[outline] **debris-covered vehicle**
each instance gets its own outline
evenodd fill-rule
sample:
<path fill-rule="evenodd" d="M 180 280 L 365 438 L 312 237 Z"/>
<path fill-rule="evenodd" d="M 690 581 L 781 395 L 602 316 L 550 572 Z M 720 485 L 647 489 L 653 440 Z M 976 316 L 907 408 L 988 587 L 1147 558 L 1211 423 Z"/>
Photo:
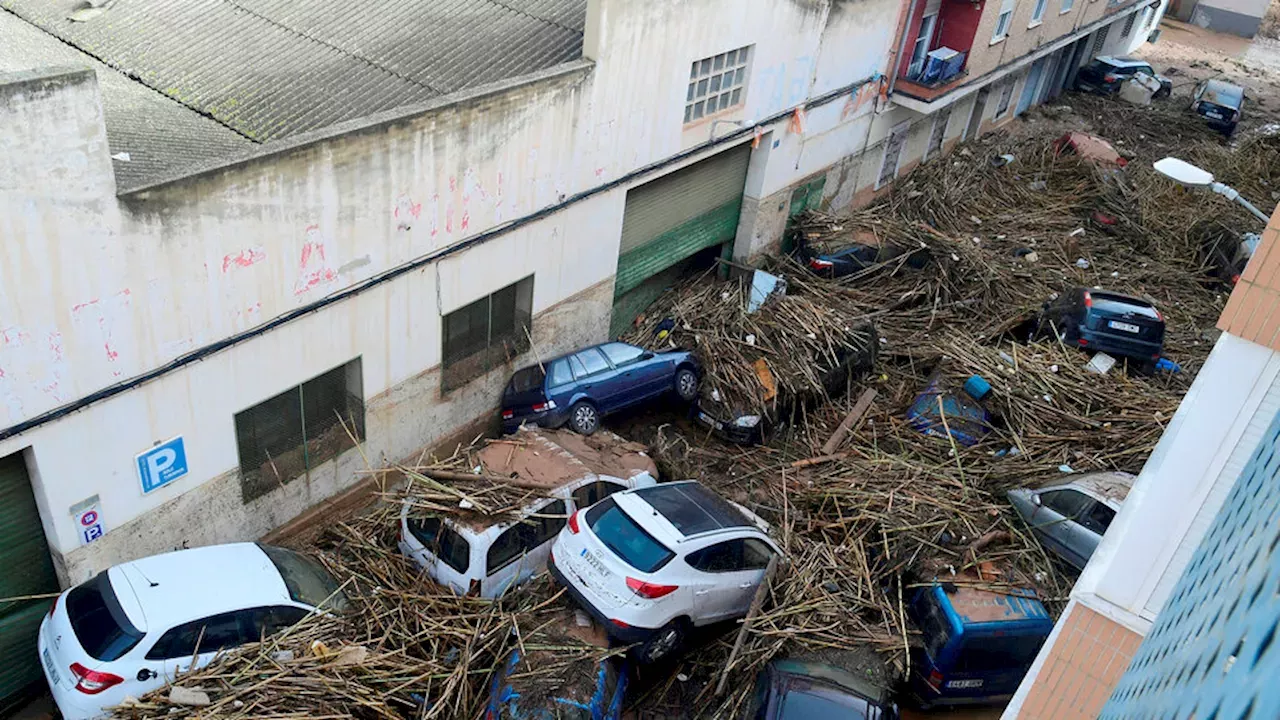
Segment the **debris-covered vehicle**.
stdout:
<path fill-rule="evenodd" d="M 1102 352 L 1131 358 L 1144 368 L 1152 367 L 1161 358 L 1165 331 L 1165 318 L 1150 302 L 1137 297 L 1096 289 L 1077 287 L 1062 294 L 1044 308 L 1039 318 L 1041 332 L 1055 333 L 1065 343 L 1093 352 Z"/>
<path fill-rule="evenodd" d="M 460 490 L 461 495 L 452 495 L 450 506 L 443 506 L 439 493 L 423 497 L 434 489 L 432 475 L 454 483 L 470 474 L 427 469 L 417 474 L 420 478 L 401 503 L 399 549 L 427 572 L 431 578 L 458 593 L 494 597 L 544 571 L 551 544 L 571 515 L 619 491 L 654 486 L 658 470 L 641 446 L 604 431 L 587 438 L 564 430 L 555 431 L 523 429 L 508 439 L 488 443 L 474 455 L 480 473 L 469 473 L 479 482 L 489 482 L 488 488 Z M 477 505 L 489 501 L 493 507 Z"/>
<path fill-rule="evenodd" d="M 1148 75 L 1159 81 L 1160 89 L 1154 94 L 1154 99 L 1169 97 L 1172 92 L 1172 81 L 1158 74 L 1147 61 L 1126 57 L 1100 56 L 1079 70 L 1075 86 L 1077 90 L 1105 95 L 1113 95 L 1119 92 L 1124 82 L 1136 74 Z"/>
<path fill-rule="evenodd" d="M 1125 167 L 1128 162 L 1108 141 L 1095 135 L 1078 131 L 1073 131 L 1065 133 L 1052 144 L 1056 154 L 1074 154 L 1095 164 L 1102 166 Z"/>
<path fill-rule="evenodd" d="M 982 402 L 991 391 L 990 383 L 979 376 L 972 376 L 958 389 L 947 386 L 941 373 L 935 373 L 908 409 L 907 418 L 913 428 L 927 435 L 945 438 L 949 435 L 956 443 L 968 447 L 976 444 L 990 431 L 992 417 Z"/>
<path fill-rule="evenodd" d="M 1217 79 L 1209 79 L 1199 84 L 1193 92 L 1190 110 L 1205 119 L 1209 127 L 1229 138 L 1233 135 L 1242 116 L 1245 100 L 1245 91 L 1242 87 Z"/>
<path fill-rule="evenodd" d="M 857 718 L 861 720 L 899 720 L 898 708 L 886 690 L 845 669 L 822 663 L 786 659 L 772 661 L 758 673 L 755 686 L 745 711 L 741 717 L 745 720 L 808 720 L 818 718 Z"/>
<path fill-rule="evenodd" d="M 566 426 L 578 433 L 588 435 L 599 429 L 602 417 L 623 409 L 673 393 L 688 402 L 697 397 L 700 365 L 691 353 L 678 350 L 655 352 L 620 342 L 612 342 L 586 348 L 521 369 L 515 373 L 504 390 L 501 402 L 502 425 L 505 432 L 513 432 L 523 424 L 552 428 Z"/>
<path fill-rule="evenodd" d="M 575 513 L 555 541 L 548 566 L 555 580 L 619 642 L 638 645 L 634 655 L 643 663 L 652 663 L 669 657 L 680 649 L 692 628 L 744 617 L 773 557 L 782 553 L 769 535 L 767 524 L 748 510 L 720 496 L 695 481 L 682 481 L 618 493 L 589 509 Z"/>
<path fill-rule="evenodd" d="M 1069 482 L 1056 484 L 1037 489 L 1021 488 L 1009 491 L 1007 497 L 1017 513 L 1024 519 L 1043 545 L 1076 568 L 1083 569 L 1120 509 L 1135 479 L 1132 474 L 1120 472 L 1099 472 L 1080 475 Z"/>
<path fill-rule="evenodd" d="M 811 237 L 801 230 L 796 237 L 796 255 L 798 260 L 816 274 L 825 277 L 844 277 L 891 263 L 900 263 L 914 269 L 920 269 L 928 263 L 929 254 L 922 250 L 911 251 L 895 245 L 876 242 L 868 243 L 858 242 L 846 237 Z"/>
<path fill-rule="evenodd" d="M 936 582 L 917 590 L 908 608 L 908 613 L 921 633 L 922 644 L 913 649 L 906 692 L 910 703 L 926 708 L 937 706 L 993 704 L 1009 700 L 1055 625 L 1048 612 L 1032 590 L 996 592 L 957 584 Z"/>
<path fill-rule="evenodd" d="M 252 543 L 235 543 L 165 553 L 117 565 L 62 593 L 54 602 L 39 631 L 38 648 L 47 683 L 63 718 L 71 720 L 104 716 L 109 708 L 175 681 L 182 674 L 209 664 L 220 652 L 254 642 L 293 625 L 318 610 L 342 611 L 347 603 L 336 580 L 316 560 L 287 549 Z"/>

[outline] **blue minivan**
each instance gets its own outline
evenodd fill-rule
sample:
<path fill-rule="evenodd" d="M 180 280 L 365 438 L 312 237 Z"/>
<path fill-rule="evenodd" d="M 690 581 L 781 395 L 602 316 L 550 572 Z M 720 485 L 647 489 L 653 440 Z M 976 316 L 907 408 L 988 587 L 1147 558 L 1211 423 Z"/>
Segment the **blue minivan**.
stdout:
<path fill-rule="evenodd" d="M 694 401 L 698 394 L 699 366 L 693 355 L 686 351 L 653 352 L 621 342 L 611 342 L 586 348 L 521 369 L 514 374 L 503 393 L 501 409 L 503 432 L 514 432 L 523 423 L 550 428 L 566 425 L 579 434 L 589 435 L 599 428 L 602 416 L 673 392 L 686 402 Z"/>
<path fill-rule="evenodd" d="M 923 646 L 913 649 L 908 687 L 909 700 L 923 708 L 945 705 L 992 704 L 1007 701 L 1014 693 L 1054 626 L 1053 620 L 1031 589 L 1003 594 L 945 583 L 935 583 L 916 591 L 908 611 L 922 635 Z"/>

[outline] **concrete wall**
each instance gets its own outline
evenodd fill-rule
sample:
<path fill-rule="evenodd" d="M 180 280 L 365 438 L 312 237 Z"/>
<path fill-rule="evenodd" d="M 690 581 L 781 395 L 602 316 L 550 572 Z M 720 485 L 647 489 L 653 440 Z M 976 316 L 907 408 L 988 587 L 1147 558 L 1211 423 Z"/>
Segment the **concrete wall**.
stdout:
<path fill-rule="evenodd" d="M 1249 38 L 1255 35 L 1270 3 L 1269 0 L 1200 0 L 1190 15 L 1190 23 L 1219 32 L 1229 33 Z"/>
<path fill-rule="evenodd" d="M 876 115 L 902 9 L 899 0 L 788 0 L 748 14 L 738 0 L 708 2 L 591 0 L 584 62 L 266 147 L 262 156 L 116 198 L 96 82 L 86 72 L 0 82 L 11 101 L 0 107 L 0 229 L 6 261 L 0 270 L 0 427 L 11 427 L 123 382 L 132 388 L 0 441 L 0 455 L 26 449 L 51 548 L 67 582 L 112 563 L 176 547 L 256 537 L 357 481 L 362 465 L 409 457 L 492 411 L 509 368 L 500 368 L 454 392 L 439 389 L 442 316 L 527 275 L 534 275 L 534 342 L 542 358 L 606 337 L 626 189 L 723 149 L 713 141 L 729 133 L 759 134 L 736 251 L 743 259 L 777 245 L 786 212 L 776 201 L 800 183 L 826 172 L 828 201 L 835 207 L 865 199 L 879 168 L 862 159 L 875 154 L 898 117 Z M 249 504 L 241 502 L 234 414 L 358 356 L 362 362 L 368 440 L 356 449 Z M 722 117 L 739 125 L 681 122 L 690 62 L 747 45 L 755 46 L 744 106 Z M 134 455 L 180 434 L 184 437 L 191 474 L 148 495 L 141 494 Z M 69 509 L 96 494 L 108 535 L 82 548 Z M 314 306 L 312 311 L 214 353 L 212 345 Z M 144 378 L 198 350 L 201 360 Z M 320 307 L 325 298 L 358 286 L 360 293 Z M 808 107 L 804 122 L 793 126 L 791 110 Z"/>

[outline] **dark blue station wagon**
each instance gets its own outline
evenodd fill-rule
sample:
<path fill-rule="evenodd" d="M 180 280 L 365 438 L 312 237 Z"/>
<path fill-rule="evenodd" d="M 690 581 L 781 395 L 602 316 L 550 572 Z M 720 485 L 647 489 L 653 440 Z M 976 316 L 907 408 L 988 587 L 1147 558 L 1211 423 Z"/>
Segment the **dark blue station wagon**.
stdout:
<path fill-rule="evenodd" d="M 603 416 L 674 391 L 684 401 L 692 401 L 698 393 L 699 366 L 692 354 L 686 351 L 652 352 L 622 342 L 612 342 L 587 348 L 519 370 L 511 378 L 502 396 L 502 420 L 504 432 L 514 432 L 523 422 L 553 429 L 564 425 L 581 434 L 592 434 L 599 426 Z"/>

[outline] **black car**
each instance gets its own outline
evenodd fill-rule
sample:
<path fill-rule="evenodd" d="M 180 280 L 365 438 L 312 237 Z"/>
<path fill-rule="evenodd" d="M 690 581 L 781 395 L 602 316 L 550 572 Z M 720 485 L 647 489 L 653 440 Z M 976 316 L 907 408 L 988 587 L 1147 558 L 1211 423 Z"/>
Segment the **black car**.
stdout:
<path fill-rule="evenodd" d="M 889 694 L 850 672 L 824 664 L 789 660 L 774 660 L 758 673 L 755 687 L 742 718 L 752 720 L 807 720 L 821 718 L 856 718 L 868 720 L 899 720 L 898 708 L 889 698 Z"/>
<path fill-rule="evenodd" d="M 1144 74 L 1157 79 L 1160 83 L 1160 89 L 1152 96 L 1156 99 L 1167 97 L 1172 93 L 1172 82 L 1156 73 L 1148 62 L 1125 57 L 1100 56 L 1079 71 L 1075 85 L 1076 90 L 1105 95 L 1118 93 L 1123 83 L 1135 74 Z"/>
<path fill-rule="evenodd" d="M 805 265 L 816 274 L 825 277 L 840 277 L 850 275 L 875 266 L 897 260 L 904 255 L 908 255 L 905 261 L 908 266 L 917 269 L 923 268 L 930 258 L 926 250 L 917 250 L 909 254 L 902 248 L 890 245 L 871 245 L 859 243 L 852 243 L 844 245 L 822 242 L 808 242 L 801 239 L 797 248 L 797 254 L 801 263 Z"/>
<path fill-rule="evenodd" d="M 1241 118 L 1245 99 L 1244 88 L 1218 79 L 1209 79 L 1198 85 L 1193 95 L 1191 109 L 1206 120 L 1209 127 L 1229 138 L 1234 132 Z"/>
<path fill-rule="evenodd" d="M 521 369 L 512 376 L 502 396 L 502 422 L 504 432 L 514 432 L 523 423 L 551 428 L 565 425 L 582 434 L 590 434 L 598 429 L 602 416 L 673 392 L 686 402 L 697 398 L 700 367 L 693 355 L 686 351 L 652 352 L 619 341 L 586 348 Z"/>
<path fill-rule="evenodd" d="M 1161 357 L 1166 323 L 1161 313 L 1150 303 L 1140 298 L 1107 291 L 1077 287 L 1063 294 L 1052 303 L 1047 304 L 1040 317 L 1040 327 L 1043 332 L 1055 332 L 1063 342 L 1078 345 L 1081 349 L 1104 352 L 1137 360 L 1144 367 L 1154 365 Z"/>

